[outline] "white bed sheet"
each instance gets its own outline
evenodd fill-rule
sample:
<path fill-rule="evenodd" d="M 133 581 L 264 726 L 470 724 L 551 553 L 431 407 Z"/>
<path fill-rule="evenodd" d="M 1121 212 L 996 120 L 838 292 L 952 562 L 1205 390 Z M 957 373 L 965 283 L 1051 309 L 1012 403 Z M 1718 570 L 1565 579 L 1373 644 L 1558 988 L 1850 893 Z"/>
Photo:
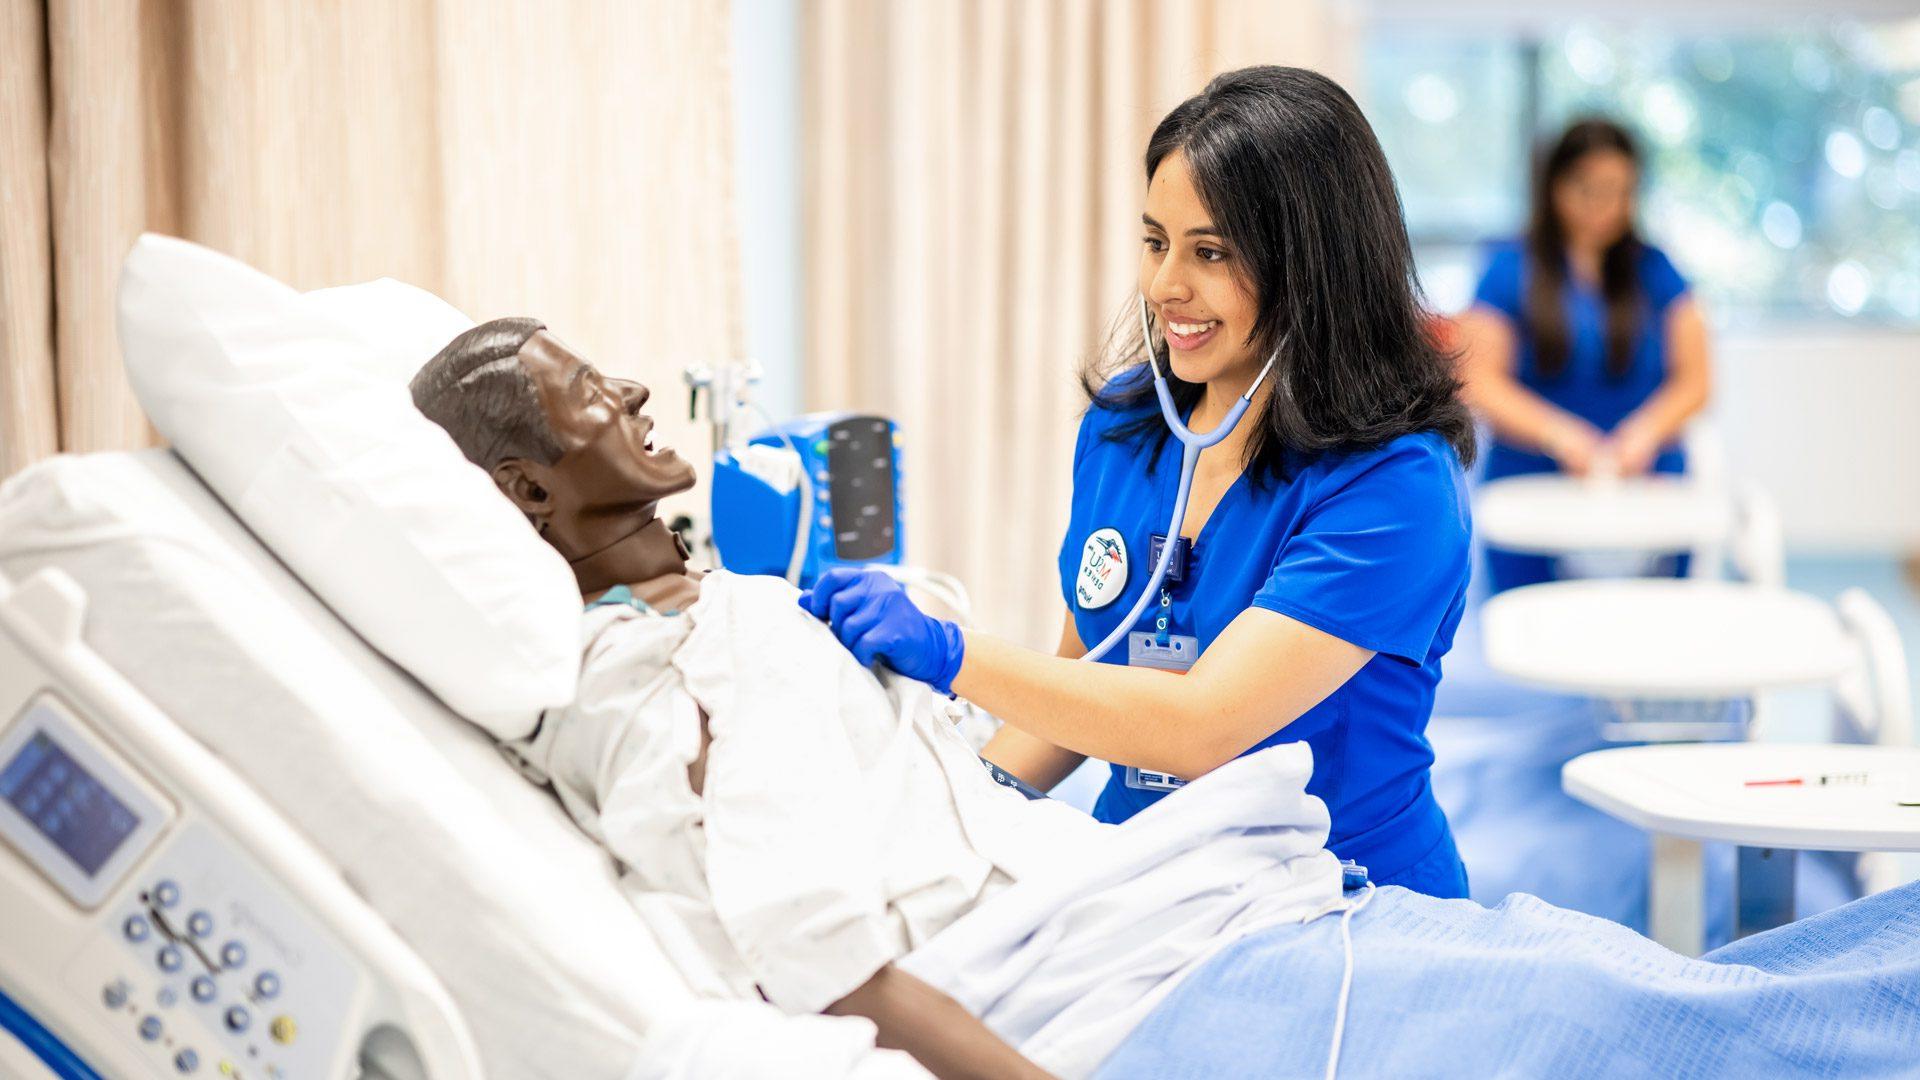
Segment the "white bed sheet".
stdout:
<path fill-rule="evenodd" d="M 693 997 L 620 893 L 610 859 L 580 833 L 553 798 L 515 774 L 487 739 L 354 635 L 256 541 L 172 453 L 152 452 L 59 457 L 16 476 L 0 489 L 0 569 L 17 581 L 48 565 L 71 574 L 89 596 L 86 642 L 151 700 L 243 775 L 340 867 L 345 877 L 438 974 L 465 1013 L 491 1076 L 586 1078 L 666 1075 L 690 1066 L 715 1075 L 751 1067 L 744 1057 L 729 1067 L 719 1015 Z M 898 1061 L 848 1048 L 849 1022 L 820 1020 L 786 1026 L 795 1048 L 833 1049 L 832 1057 L 894 1074 Z M 759 1049 L 774 1050 L 776 1026 L 754 1024 Z"/>

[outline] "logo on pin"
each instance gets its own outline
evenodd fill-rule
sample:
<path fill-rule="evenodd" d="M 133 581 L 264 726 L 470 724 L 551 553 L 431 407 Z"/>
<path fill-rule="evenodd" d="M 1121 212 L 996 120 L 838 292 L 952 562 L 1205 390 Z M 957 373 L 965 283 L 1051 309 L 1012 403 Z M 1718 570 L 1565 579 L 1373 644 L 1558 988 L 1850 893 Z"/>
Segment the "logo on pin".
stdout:
<path fill-rule="evenodd" d="M 1112 602 L 1124 588 L 1128 575 L 1127 554 L 1122 536 L 1114 528 L 1102 528 L 1091 534 L 1086 542 L 1075 585 L 1076 600 L 1082 609 L 1097 609 Z"/>

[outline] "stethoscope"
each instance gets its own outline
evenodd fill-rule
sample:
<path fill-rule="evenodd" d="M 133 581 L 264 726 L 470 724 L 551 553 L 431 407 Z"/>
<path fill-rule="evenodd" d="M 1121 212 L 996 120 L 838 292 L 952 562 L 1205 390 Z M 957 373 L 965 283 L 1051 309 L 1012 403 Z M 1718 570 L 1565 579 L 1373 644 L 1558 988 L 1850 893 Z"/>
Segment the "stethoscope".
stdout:
<path fill-rule="evenodd" d="M 1285 343 L 1284 337 L 1246 391 L 1231 405 L 1227 414 L 1216 428 L 1205 434 L 1196 434 L 1181 420 L 1152 343 L 1149 303 L 1142 295 L 1140 311 L 1144 342 L 1162 415 L 1171 432 L 1183 445 L 1180 482 L 1164 544 L 1151 576 L 1133 608 L 1103 641 L 1080 658 L 1087 661 L 1097 661 L 1107 653 L 1132 629 L 1153 599 L 1165 577 L 1176 545 L 1174 541 L 1183 523 L 1199 454 L 1228 437 L 1249 407 L 1254 394 L 1274 366 Z"/>

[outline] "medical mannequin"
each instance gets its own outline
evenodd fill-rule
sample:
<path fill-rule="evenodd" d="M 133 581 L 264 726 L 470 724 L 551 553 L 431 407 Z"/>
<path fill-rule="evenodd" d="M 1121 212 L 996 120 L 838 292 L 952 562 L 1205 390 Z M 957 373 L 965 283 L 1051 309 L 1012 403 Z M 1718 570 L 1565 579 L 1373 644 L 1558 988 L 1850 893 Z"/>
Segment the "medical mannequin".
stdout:
<path fill-rule="evenodd" d="M 413 380 L 415 404 L 450 433 L 470 459 L 488 469 L 497 484 L 573 569 L 585 602 L 623 588 L 639 606 L 662 612 L 682 611 L 699 599 L 703 576 L 688 569 L 685 543 L 655 514 L 660 500 L 694 486 L 694 468 L 671 449 L 652 446 L 653 421 L 642 411 L 650 392 L 639 383 L 607 378 L 532 319 L 502 319 L 482 325 L 456 339 Z M 851 993 L 824 1009 L 828 1014 L 865 1016 L 877 1024 L 879 1045 L 907 1051 L 936 1075 L 1012 1077 L 1044 1075 L 949 997 L 889 963 Z M 702 709 L 699 752 L 687 769 L 695 794 L 703 787 L 711 738 Z"/>

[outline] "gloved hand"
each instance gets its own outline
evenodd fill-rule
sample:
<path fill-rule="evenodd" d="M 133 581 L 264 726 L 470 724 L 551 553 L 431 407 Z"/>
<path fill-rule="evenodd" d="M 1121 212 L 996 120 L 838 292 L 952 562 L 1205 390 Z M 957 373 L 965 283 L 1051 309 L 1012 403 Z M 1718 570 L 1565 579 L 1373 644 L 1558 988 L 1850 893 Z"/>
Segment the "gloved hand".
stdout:
<path fill-rule="evenodd" d="M 917 608 L 898 581 L 879 571 L 833 568 L 821 574 L 813 588 L 800 593 L 800 606 L 829 624 L 834 633 L 864 667 L 879 659 L 901 675 L 928 683 L 942 694 L 951 694 L 951 683 L 961 667 L 965 642 L 957 625 L 926 615 Z"/>

